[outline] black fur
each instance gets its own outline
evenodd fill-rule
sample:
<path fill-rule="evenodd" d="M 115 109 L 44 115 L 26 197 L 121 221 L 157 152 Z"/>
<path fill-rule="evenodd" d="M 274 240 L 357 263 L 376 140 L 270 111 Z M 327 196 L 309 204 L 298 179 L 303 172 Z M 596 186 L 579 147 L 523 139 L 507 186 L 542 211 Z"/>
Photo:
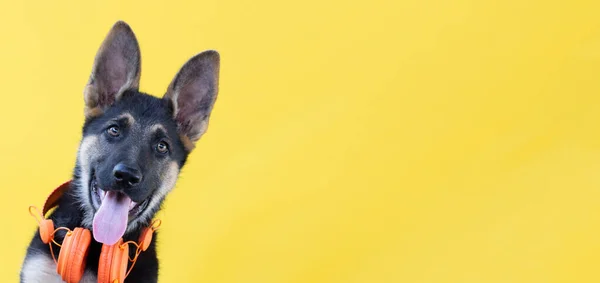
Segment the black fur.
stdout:
<path fill-rule="evenodd" d="M 105 130 L 107 122 L 123 113 L 131 113 L 136 122 L 146 126 L 153 124 L 160 124 L 166 127 L 171 140 L 171 158 L 177 161 L 180 167 L 183 167 L 188 155 L 177 134 L 177 127 L 173 119 L 173 110 L 168 100 L 157 98 L 137 91 L 129 90 L 124 93 L 120 101 L 106 111 L 104 115 L 86 120 L 83 129 L 83 136 L 101 134 Z M 80 179 L 80 165 L 76 164 L 70 190 L 62 197 L 58 207 L 48 218 L 54 221 L 55 227 L 66 227 L 72 230 L 77 227 L 81 227 L 84 213 L 77 195 L 77 185 Z M 140 282 L 156 282 L 158 274 L 158 260 L 156 256 L 156 233 L 148 250 L 140 254 L 133 270 L 126 280 L 127 283 Z M 87 260 L 86 270 L 97 274 L 99 258 L 102 244 L 92 240 Z M 51 256 L 49 246 L 42 242 L 37 230 L 27 251 L 27 256 L 43 254 Z M 151 217 L 139 224 L 137 229 L 125 234 L 123 238 L 124 241 L 137 241 L 143 227 L 150 225 L 149 221 Z M 124 137 L 122 148 L 130 147 L 139 140 L 134 137 Z M 141 158 L 140 163 L 151 163 L 152 154 L 140 154 Z M 55 238 L 57 242 L 61 243 L 66 232 L 58 231 Z M 60 253 L 60 247 L 53 245 L 55 257 Z M 154 211 L 148 214 L 153 217 L 159 207 L 153 207 Z M 134 249 L 130 249 L 130 256 L 134 257 Z"/>
<path fill-rule="evenodd" d="M 102 192 L 111 192 L 111 196 L 125 200 L 125 195 L 132 201 L 129 212 L 126 232 L 123 236 L 124 241 L 137 241 L 144 227 L 148 226 L 167 194 L 174 185 L 176 179 L 195 143 L 206 131 L 210 114 L 217 96 L 220 58 L 216 51 L 206 51 L 191 58 L 176 75 L 162 99 L 138 91 L 140 70 L 140 54 L 139 45 L 131 28 L 125 22 L 117 22 L 110 31 L 97 53 L 90 78 L 84 93 L 86 119 L 83 128 L 83 137 L 70 188 L 62 198 L 54 212 L 49 217 L 56 227 L 66 227 L 72 230 L 79 226 L 93 231 L 92 218 L 100 205 Z M 140 254 L 134 268 L 124 282 L 158 282 L 158 262 L 156 254 L 156 234 L 148 249 Z M 51 256 L 50 247 L 41 241 L 38 230 L 30 243 L 21 274 L 21 282 L 26 283 L 24 277 L 31 275 L 35 281 L 57 278 L 57 274 L 48 274 L 48 267 L 38 274 L 35 266 L 25 264 L 34 257 L 43 256 L 49 260 Z M 99 258 L 102 244 L 92 239 L 85 265 L 86 274 L 97 275 Z M 56 242 L 62 242 L 66 232 L 60 230 L 55 236 Z M 53 245 L 54 256 L 58 257 L 61 248 Z M 130 245 L 130 257 L 134 256 L 135 249 Z"/>

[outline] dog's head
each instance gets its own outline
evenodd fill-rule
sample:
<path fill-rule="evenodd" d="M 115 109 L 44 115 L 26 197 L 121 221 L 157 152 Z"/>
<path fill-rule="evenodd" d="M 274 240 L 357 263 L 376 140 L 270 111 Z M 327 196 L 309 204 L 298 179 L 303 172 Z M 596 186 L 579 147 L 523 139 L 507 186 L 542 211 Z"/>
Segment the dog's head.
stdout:
<path fill-rule="evenodd" d="M 127 231 L 148 224 L 167 194 L 172 190 L 179 173 L 195 143 L 206 131 L 210 114 L 217 96 L 218 87 L 219 55 L 214 51 L 208 51 L 198 54 L 186 63 L 168 86 L 166 94 L 160 99 L 138 91 L 140 75 L 140 50 L 134 34 L 127 24 L 118 21 L 110 31 L 97 53 L 90 78 L 84 92 L 86 120 L 83 129 L 83 137 L 78 154 L 74 182 L 84 214 L 83 226 L 93 229 L 95 239 L 106 244 L 114 243 Z"/>

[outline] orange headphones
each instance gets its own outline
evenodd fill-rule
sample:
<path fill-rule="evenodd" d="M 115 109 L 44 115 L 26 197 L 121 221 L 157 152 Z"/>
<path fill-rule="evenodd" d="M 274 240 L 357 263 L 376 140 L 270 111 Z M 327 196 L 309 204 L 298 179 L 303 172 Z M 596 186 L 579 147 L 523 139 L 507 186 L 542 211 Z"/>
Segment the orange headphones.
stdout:
<path fill-rule="evenodd" d="M 51 254 L 53 259 L 57 265 L 57 272 L 63 280 L 69 283 L 78 283 L 81 279 L 84 273 L 85 267 L 85 263 L 92 237 L 90 231 L 84 228 L 78 227 L 73 230 L 65 227 L 59 227 L 55 229 L 54 224 L 51 219 L 46 219 L 45 216 L 49 210 L 57 206 L 62 195 L 67 191 L 70 186 L 70 180 L 54 190 L 46 200 L 41 214 L 35 206 L 30 206 L 29 211 L 39 224 L 39 231 L 41 239 L 44 243 L 49 245 Z M 121 239 L 114 245 L 103 245 L 101 251 L 98 269 L 98 283 L 122 283 L 132 269 L 140 253 L 147 250 L 152 240 L 153 233 L 161 224 L 161 220 L 156 220 L 148 227 L 144 228 L 139 238 L 138 242 L 131 241 L 125 242 Z M 60 230 L 65 230 L 67 232 L 61 245 L 54 240 L 54 234 Z M 133 244 L 136 248 L 134 259 L 129 259 L 129 244 Z M 52 243 L 62 248 L 59 253 L 58 260 L 56 260 L 52 247 Z M 132 262 L 131 267 L 127 271 L 128 261 Z"/>

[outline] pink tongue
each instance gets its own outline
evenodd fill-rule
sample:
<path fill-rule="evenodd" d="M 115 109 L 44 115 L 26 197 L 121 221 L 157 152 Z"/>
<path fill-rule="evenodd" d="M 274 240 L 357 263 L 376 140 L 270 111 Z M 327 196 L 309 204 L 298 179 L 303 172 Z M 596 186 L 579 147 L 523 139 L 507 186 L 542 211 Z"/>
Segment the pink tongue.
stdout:
<path fill-rule="evenodd" d="M 123 235 L 127 226 L 128 216 L 131 199 L 124 194 L 114 191 L 108 191 L 103 199 L 99 209 L 96 213 L 93 220 L 93 233 L 94 239 L 98 242 L 109 245 L 115 244 Z"/>

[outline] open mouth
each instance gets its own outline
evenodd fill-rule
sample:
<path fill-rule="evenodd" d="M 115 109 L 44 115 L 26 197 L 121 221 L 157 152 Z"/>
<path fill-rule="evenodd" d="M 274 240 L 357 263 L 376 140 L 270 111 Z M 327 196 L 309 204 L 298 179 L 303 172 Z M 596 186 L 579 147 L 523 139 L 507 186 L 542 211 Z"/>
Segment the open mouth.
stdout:
<path fill-rule="evenodd" d="M 93 205 L 96 210 L 98 210 L 102 204 L 107 192 L 101 189 L 98 184 L 95 174 L 93 174 L 90 183 L 90 188 L 91 188 L 90 192 Z M 129 211 L 128 216 L 130 221 L 136 218 L 145 209 L 149 202 L 149 198 L 140 203 L 137 203 L 129 199 Z M 126 197 L 124 193 L 120 192 L 116 192 L 119 196 L 117 197 Z"/>
<path fill-rule="evenodd" d="M 147 206 L 149 202 L 149 198 L 139 203 L 134 202 L 128 195 L 122 192 L 112 190 L 106 191 L 100 188 L 95 175 L 93 174 L 89 185 L 92 202 L 95 210 L 92 226 L 94 239 L 98 242 L 109 245 L 115 244 L 119 239 L 123 237 L 129 223 L 140 215 Z"/>
<path fill-rule="evenodd" d="M 95 209 L 98 210 L 102 204 L 102 202 L 106 196 L 106 191 L 102 190 L 98 185 L 98 181 L 96 181 L 96 177 L 94 175 L 90 183 L 90 187 L 92 188 L 90 192 L 94 206 Z M 138 203 L 130 199 L 129 200 L 129 220 L 133 220 L 142 213 L 148 204 L 148 199 L 147 199 L 140 203 Z M 124 193 L 120 192 L 114 192 L 120 196 L 117 197 L 126 197 Z"/>
<path fill-rule="evenodd" d="M 150 197 L 140 203 L 135 202 L 126 194 L 122 192 L 110 190 L 106 191 L 100 188 L 95 174 L 93 174 L 90 183 L 90 196 L 92 200 L 92 204 L 96 210 L 92 224 L 94 239 L 98 242 L 109 245 L 113 245 L 124 235 L 129 223 L 140 215 L 148 205 Z"/>

